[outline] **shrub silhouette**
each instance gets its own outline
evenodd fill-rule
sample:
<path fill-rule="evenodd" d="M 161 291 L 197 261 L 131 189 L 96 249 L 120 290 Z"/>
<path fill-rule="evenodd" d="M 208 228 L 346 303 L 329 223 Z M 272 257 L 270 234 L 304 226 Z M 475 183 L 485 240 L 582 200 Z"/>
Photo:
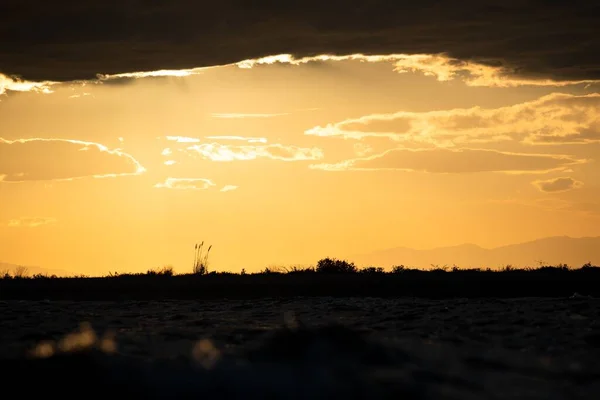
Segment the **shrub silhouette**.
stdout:
<path fill-rule="evenodd" d="M 193 299 L 278 297 L 293 296 L 339 296 L 412 297 L 418 296 L 436 298 L 461 297 L 555 297 L 570 296 L 574 293 L 593 296 L 600 296 L 597 280 L 600 275 L 600 267 L 589 263 L 579 268 L 571 268 L 563 264 L 555 266 L 544 265 L 536 268 L 482 268 L 420 269 L 397 265 L 389 272 L 373 266 L 359 270 L 352 262 L 330 258 L 319 260 L 316 267 L 269 267 L 262 271 L 239 273 L 212 271 L 202 274 L 172 274 L 170 266 L 142 273 L 112 273 L 104 277 L 55 277 L 40 275 L 29 275 L 19 278 L 0 270 L 0 300 L 11 299 L 81 299 L 110 300 L 127 298 L 143 300 L 162 299 Z"/>
<path fill-rule="evenodd" d="M 369 266 L 371 267 L 362 268 L 359 272 L 362 274 L 384 274 L 385 272 L 384 268 L 380 267 Z"/>
<path fill-rule="evenodd" d="M 341 274 L 356 273 L 358 270 L 354 263 L 344 260 L 340 260 L 333 258 L 325 258 L 318 261 L 316 268 L 316 272 L 320 273 L 335 274 Z"/>
<path fill-rule="evenodd" d="M 146 275 L 153 276 L 162 276 L 169 277 L 174 275 L 174 270 L 172 266 L 164 266 L 160 269 L 151 269 L 146 272 Z"/>

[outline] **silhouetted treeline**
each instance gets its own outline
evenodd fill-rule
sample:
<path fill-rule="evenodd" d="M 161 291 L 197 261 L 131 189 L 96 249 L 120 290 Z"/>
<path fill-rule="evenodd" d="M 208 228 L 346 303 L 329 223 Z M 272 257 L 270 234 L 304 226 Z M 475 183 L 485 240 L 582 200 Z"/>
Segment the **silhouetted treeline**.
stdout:
<path fill-rule="evenodd" d="M 397 266 L 388 271 L 377 267 L 357 268 L 353 263 L 342 260 L 327 258 L 319 261 L 316 266 L 304 268 L 267 268 L 260 272 L 250 274 L 246 273 L 216 272 L 175 275 L 172 268 L 167 267 L 159 270 L 150 270 L 144 274 L 111 274 L 106 277 L 93 278 L 83 277 L 58 278 L 38 275 L 33 277 L 4 275 L 0 281 L 0 299 L 70 299 L 74 300 L 165 299 L 251 298 L 264 297 L 315 296 L 424 297 L 434 298 L 463 297 L 551 297 L 570 296 L 574 294 L 598 296 L 600 292 L 600 267 L 587 264 L 579 268 L 574 268 L 564 265 L 519 269 L 508 266 L 500 270 L 436 267 L 426 270 Z"/>

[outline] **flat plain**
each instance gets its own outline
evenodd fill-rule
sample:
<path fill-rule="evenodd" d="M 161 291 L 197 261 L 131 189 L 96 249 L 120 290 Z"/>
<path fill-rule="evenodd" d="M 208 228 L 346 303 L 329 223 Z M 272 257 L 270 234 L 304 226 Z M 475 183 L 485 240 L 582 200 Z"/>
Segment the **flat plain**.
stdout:
<path fill-rule="evenodd" d="M 1 361 L 8 388 L 22 374 L 35 375 L 38 385 L 19 387 L 23 395 L 37 393 L 42 387 L 46 394 L 55 392 L 66 398 L 82 395 L 79 383 L 95 395 L 126 395 L 132 398 L 398 398 L 431 399 L 591 399 L 600 395 L 600 299 L 584 296 L 547 298 L 463 298 L 445 299 L 345 297 L 298 297 L 237 300 L 68 301 L 51 300 L 33 301 L 8 300 L 0 302 Z M 36 357 L 30 356 L 37 345 Z"/>

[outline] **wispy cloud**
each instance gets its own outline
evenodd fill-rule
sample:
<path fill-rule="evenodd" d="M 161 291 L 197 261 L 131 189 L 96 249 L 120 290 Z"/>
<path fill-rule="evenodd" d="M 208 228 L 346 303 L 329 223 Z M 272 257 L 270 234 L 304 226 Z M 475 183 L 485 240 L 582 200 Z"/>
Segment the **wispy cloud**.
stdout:
<path fill-rule="evenodd" d="M 185 69 L 164 69 L 152 71 L 148 71 L 130 72 L 114 74 L 96 74 L 99 81 L 107 81 L 125 79 L 155 78 L 166 77 L 184 77 L 201 74 L 209 70 L 216 68 L 222 67 L 224 66 L 210 66 L 208 67 L 201 67 Z"/>
<path fill-rule="evenodd" d="M 164 183 L 158 183 L 153 186 L 157 188 L 162 188 L 184 190 L 205 190 L 215 186 L 215 184 L 210 179 L 200 178 L 176 178 L 168 177 Z"/>
<path fill-rule="evenodd" d="M 279 63 L 283 64 L 298 65 L 316 62 L 329 62 L 353 60 L 374 63 L 384 62 L 391 63 L 395 71 L 399 73 L 414 72 L 420 72 L 426 75 L 434 77 L 439 81 L 448 81 L 458 78 L 463 79 L 468 86 L 508 87 L 525 86 L 565 86 L 577 84 L 595 83 L 597 80 L 566 80 L 560 81 L 549 79 L 535 79 L 519 77 L 516 71 L 506 67 L 486 65 L 479 63 L 451 58 L 444 54 L 398 54 L 376 55 L 353 54 L 347 55 L 331 55 L 325 54 L 307 57 L 297 58 L 290 54 L 281 54 L 240 61 L 236 65 L 241 68 L 251 68 L 261 65 L 269 65 Z"/>
<path fill-rule="evenodd" d="M 395 170 L 411 172 L 448 173 L 501 172 L 514 174 L 537 173 L 545 173 L 564 170 L 573 165 L 585 162 L 566 155 L 533 154 L 502 152 L 493 150 L 477 149 L 449 149 L 438 148 L 434 149 L 394 149 L 369 157 L 352 159 L 332 164 L 321 164 L 311 165 L 310 168 L 331 171 L 358 170 Z"/>
<path fill-rule="evenodd" d="M 174 141 L 178 143 L 199 143 L 201 139 L 197 138 L 182 136 L 165 136 L 165 139 L 169 141 Z"/>
<path fill-rule="evenodd" d="M 8 227 L 27 227 L 31 228 L 38 227 L 44 225 L 56 223 L 58 221 L 54 218 L 38 217 L 20 217 L 22 218 L 12 219 L 8 221 Z"/>
<path fill-rule="evenodd" d="M 235 135 L 212 135 L 210 136 L 205 136 L 204 138 L 183 136 L 165 136 L 164 138 L 169 141 L 173 141 L 179 143 L 200 143 L 203 139 L 223 141 L 242 141 L 250 143 L 267 143 L 267 139 L 263 137 L 251 137 Z M 171 151 L 171 149 L 166 148 L 162 151 Z"/>
<path fill-rule="evenodd" d="M 2 182 L 17 182 L 51 180 L 69 180 L 86 177 L 100 178 L 133 175 L 139 175 L 147 170 L 132 156 L 118 149 L 110 149 L 98 143 L 76 140 L 52 138 L 33 138 L 10 140 L 0 138 L 0 176 L 3 176 Z"/>
<path fill-rule="evenodd" d="M 2 74 L 0 74 L 0 95 L 4 94 L 8 91 L 12 91 L 27 92 L 29 91 L 43 93 L 52 93 L 51 87 L 58 83 L 56 82 L 45 81 L 41 82 L 34 82 L 23 80 L 18 78 L 12 77 Z"/>
<path fill-rule="evenodd" d="M 200 144 L 187 147 L 188 152 L 196 153 L 205 159 L 213 161 L 239 161 L 254 160 L 260 158 L 264 158 L 282 161 L 296 161 L 317 160 L 323 158 L 323 153 L 321 149 L 315 148 L 305 148 L 294 146 L 290 146 L 279 144 L 261 145 L 263 146 L 243 145 L 238 146 L 232 145 L 227 145 L 216 143 L 207 143 L 205 144 Z"/>
<path fill-rule="evenodd" d="M 267 139 L 263 137 L 248 137 L 242 136 L 222 135 L 218 135 L 216 136 L 207 136 L 204 138 L 208 139 L 226 141 L 245 141 L 249 143 L 267 143 Z"/>
<path fill-rule="evenodd" d="M 484 109 L 479 107 L 423 112 L 410 112 L 402 111 L 386 114 L 373 114 L 312 128 L 305 131 L 306 135 L 325 137 L 339 137 L 353 139 L 362 139 L 368 137 L 381 137 L 400 142 L 410 142 L 435 145 L 441 147 L 452 147 L 469 143 L 486 143 L 508 141 L 516 141 L 533 145 L 550 144 L 583 144 L 600 142 L 600 94 L 576 95 L 554 93 L 529 102 L 493 109 Z"/>
<path fill-rule="evenodd" d="M 570 190 L 580 188 L 583 186 L 583 182 L 578 181 L 570 177 L 559 177 L 554 179 L 542 180 L 537 180 L 531 183 L 542 192 L 550 193 L 568 191 Z"/>
<path fill-rule="evenodd" d="M 226 185 L 219 191 L 224 192 L 226 192 L 235 190 L 239 187 L 238 186 L 232 185 Z"/>
<path fill-rule="evenodd" d="M 289 113 L 211 113 L 212 117 L 216 118 L 227 119 L 234 119 L 255 118 L 269 118 L 281 116 L 289 115 Z"/>

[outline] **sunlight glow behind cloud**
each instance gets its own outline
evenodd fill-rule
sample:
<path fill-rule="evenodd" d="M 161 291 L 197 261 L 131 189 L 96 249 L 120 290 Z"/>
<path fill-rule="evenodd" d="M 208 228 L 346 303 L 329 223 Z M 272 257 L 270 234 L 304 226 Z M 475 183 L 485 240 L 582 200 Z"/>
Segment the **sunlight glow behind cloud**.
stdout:
<path fill-rule="evenodd" d="M 280 54 L 260 58 L 241 61 L 235 64 L 241 68 L 251 68 L 262 65 L 269 65 L 279 63 L 283 64 L 298 65 L 314 62 L 341 61 L 351 60 L 371 63 L 384 62 L 393 63 L 395 71 L 399 73 L 414 72 L 420 72 L 428 76 L 434 77 L 439 81 L 449 81 L 456 78 L 461 78 L 470 86 L 511 87 L 530 85 L 535 86 L 565 86 L 577 84 L 594 83 L 599 82 L 592 80 L 564 81 L 557 81 L 549 79 L 535 79 L 519 78 L 516 72 L 504 67 L 495 67 L 469 61 L 465 61 L 452 58 L 444 54 L 399 54 L 377 55 L 352 54 L 348 55 L 330 55 L 326 54 L 309 57 L 304 57 L 297 59 L 291 54 Z"/>
<path fill-rule="evenodd" d="M 82 273 L 104 273 L 108 264 L 144 271 L 153 263 L 187 269 L 186 247 L 199 237 L 197 227 L 202 226 L 202 238 L 215 245 L 214 270 L 256 270 L 269 263 L 314 262 L 321 253 L 350 258 L 356 248 L 372 249 L 399 246 L 422 248 L 474 241 L 485 246 L 501 245 L 547 235 L 597 235 L 600 212 L 597 162 L 600 157 L 600 86 L 527 79 L 498 62 L 494 68 L 438 55 L 368 55 L 298 57 L 288 55 L 268 57 L 212 68 L 116 74 L 89 81 L 42 84 L 4 81 L 0 107 L 0 229 L 11 263 L 73 268 Z M 55 216 L 61 224 L 32 229 L 16 227 L 40 224 L 42 220 L 18 221 L 20 216 Z M 44 244 L 37 254 L 16 249 L 30 239 Z M 515 202 L 492 203 L 487 200 L 505 198 Z M 99 246 L 84 248 L 88 237 Z M 552 73 L 550 77 L 589 75 Z M 117 179 L 79 179 L 125 175 Z M 246 232 L 248 227 L 257 227 L 250 236 Z M 311 221 L 319 221 L 317 234 Z"/>
<path fill-rule="evenodd" d="M 47 81 L 41 82 L 32 82 L 4 75 L 0 73 L 0 95 L 4 94 L 8 91 L 13 91 L 26 92 L 30 91 L 42 93 L 52 93 L 51 85 L 52 86 L 58 83 L 54 82 Z"/>
<path fill-rule="evenodd" d="M 452 58 L 443 53 L 437 54 L 396 54 L 368 55 L 357 53 L 344 55 L 323 54 L 309 57 L 296 58 L 290 54 L 281 54 L 252 59 L 248 59 L 228 64 L 176 70 L 169 69 L 150 71 L 127 72 L 115 74 L 109 74 L 97 73 L 97 80 L 64 82 L 30 82 L 0 74 L 0 95 L 10 91 L 34 91 L 44 93 L 52 93 L 51 86 L 77 83 L 84 84 L 88 82 L 100 83 L 114 80 L 170 77 L 183 78 L 193 75 L 197 75 L 216 68 L 236 67 L 244 69 L 250 69 L 258 66 L 278 64 L 299 65 L 312 63 L 354 61 L 372 63 L 390 63 L 394 71 L 399 73 L 416 72 L 433 77 L 441 82 L 462 79 L 468 86 L 485 87 L 551 86 L 559 87 L 582 84 L 597 84 L 598 80 L 560 80 L 527 78 L 518 76 L 518 72 L 503 66 L 491 66 L 480 63 Z M 214 118 L 262 118 L 286 115 L 286 113 L 266 114 L 240 113 L 213 113 Z"/>

